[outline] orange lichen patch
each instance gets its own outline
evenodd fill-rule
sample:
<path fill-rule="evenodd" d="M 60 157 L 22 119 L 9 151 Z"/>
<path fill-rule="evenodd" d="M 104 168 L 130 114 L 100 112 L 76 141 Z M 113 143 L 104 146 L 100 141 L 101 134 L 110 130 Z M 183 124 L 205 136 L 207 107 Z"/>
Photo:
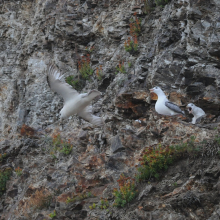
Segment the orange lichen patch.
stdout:
<path fill-rule="evenodd" d="M 7 89 L 7 88 L 6 84 L 5 86 L 1 86 L 0 89 L 1 94 L 2 92 L 2 91 Z"/>
<path fill-rule="evenodd" d="M 21 128 L 20 134 L 23 136 L 33 136 L 35 132 L 36 131 L 32 128 L 24 124 L 23 125 Z"/>
<path fill-rule="evenodd" d="M 149 93 L 144 91 L 137 91 L 133 93 L 133 98 L 135 99 L 142 100 L 146 100 L 147 97 L 149 97 Z"/>
<path fill-rule="evenodd" d="M 173 102 L 178 105 L 182 105 L 182 100 L 181 102 L 182 95 L 179 93 L 175 92 L 171 92 L 169 96 L 169 100 L 172 102 Z"/>
<path fill-rule="evenodd" d="M 30 190 L 33 192 L 29 195 L 26 195 L 26 198 L 23 199 L 19 201 L 17 210 L 15 211 L 15 215 L 20 216 L 21 214 L 26 216 L 27 218 L 31 212 L 32 211 L 36 209 L 42 209 L 49 206 L 52 196 L 50 192 L 47 189 L 43 188 L 30 188 L 30 186 L 28 190 Z"/>
<path fill-rule="evenodd" d="M 99 28 L 99 32 L 104 33 L 104 27 L 102 26 L 100 27 Z"/>
<path fill-rule="evenodd" d="M 44 208 L 49 204 L 49 199 L 50 201 L 51 196 L 50 192 L 46 189 L 41 188 L 43 189 L 38 189 L 32 196 L 31 194 L 30 200 L 29 198 L 28 202 L 31 208 L 32 207 L 39 208 L 39 209 Z"/>
<path fill-rule="evenodd" d="M 157 94 L 153 93 L 150 93 L 151 100 L 157 100 L 158 98 Z"/>
<path fill-rule="evenodd" d="M 206 118 L 211 119 L 215 117 L 215 115 L 208 114 L 207 116 L 206 114 Z"/>
<path fill-rule="evenodd" d="M 182 192 L 182 187 L 177 187 L 179 188 L 175 188 L 173 191 L 173 192 L 170 193 L 163 196 L 161 197 L 164 198 L 170 197 L 177 194 L 178 194 Z"/>
<path fill-rule="evenodd" d="M 116 102 L 115 105 L 116 107 L 121 108 L 128 109 L 133 107 L 137 105 L 138 104 L 134 104 L 132 101 L 126 100 L 123 101 L 125 102 L 119 102 L 121 101 Z"/>
<path fill-rule="evenodd" d="M 203 97 L 203 100 L 210 101 L 214 99 L 211 97 Z"/>
<path fill-rule="evenodd" d="M 124 163 L 129 167 L 133 167 L 134 165 L 134 163 L 133 159 L 130 158 L 129 160 L 125 160 Z"/>
<path fill-rule="evenodd" d="M 98 187 L 91 189 L 91 193 L 96 196 L 98 196 L 102 195 L 103 192 L 107 186 L 107 185 L 99 187 Z"/>
<path fill-rule="evenodd" d="M 105 162 L 104 157 L 105 159 L 104 155 L 102 158 L 99 154 L 98 156 L 94 156 L 90 157 L 89 163 L 85 166 L 87 169 L 93 169 L 93 168 L 102 166 Z"/>
<path fill-rule="evenodd" d="M 58 201 L 56 202 L 61 202 L 66 203 L 66 201 L 69 196 L 70 199 L 73 195 L 73 193 L 71 192 L 66 192 L 68 193 L 64 193 L 59 196 L 58 196 L 56 200 Z"/>
<path fill-rule="evenodd" d="M 97 148 L 93 145 L 87 145 L 87 152 L 90 152 L 95 150 Z"/>
<path fill-rule="evenodd" d="M 85 177 L 76 176 L 76 177 L 78 181 L 78 185 L 76 189 L 79 192 L 89 188 L 92 188 L 96 186 L 101 184 L 102 182 L 102 180 L 100 179 L 95 179 L 95 176 L 94 179 L 88 179 L 90 180 L 83 178 Z"/>

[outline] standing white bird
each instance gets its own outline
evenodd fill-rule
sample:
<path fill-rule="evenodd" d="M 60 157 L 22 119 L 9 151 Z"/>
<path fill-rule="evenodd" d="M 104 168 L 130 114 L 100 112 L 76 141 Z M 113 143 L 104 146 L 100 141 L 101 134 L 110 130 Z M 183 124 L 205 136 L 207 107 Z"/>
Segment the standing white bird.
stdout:
<path fill-rule="evenodd" d="M 151 89 L 150 88 L 150 92 L 157 94 L 158 98 L 155 107 L 156 112 L 163 115 L 172 116 L 179 114 L 181 114 L 185 115 L 184 111 L 181 110 L 180 107 L 173 103 L 168 100 L 165 94 L 161 89 L 161 88 L 157 86 Z"/>
<path fill-rule="evenodd" d="M 103 121 L 101 117 L 98 117 L 94 115 L 92 115 L 92 106 L 90 106 L 90 104 L 93 99 L 101 94 L 100 92 L 96 90 L 92 90 L 88 93 L 79 94 L 79 93 L 68 84 L 64 82 L 61 81 L 61 80 L 63 76 L 59 71 L 54 65 L 50 65 L 47 70 L 47 81 L 52 91 L 56 92 L 63 97 L 64 101 L 64 105 L 60 112 L 61 116 L 61 120 L 67 118 L 72 115 L 76 114 L 85 120 L 97 126 L 101 126 L 103 125 Z"/>
<path fill-rule="evenodd" d="M 191 103 L 190 102 L 187 106 L 187 108 L 189 112 L 190 113 L 194 115 L 194 117 L 192 119 L 192 124 L 195 124 L 199 122 L 201 118 L 205 116 L 206 115 L 204 111 L 202 109 Z"/>

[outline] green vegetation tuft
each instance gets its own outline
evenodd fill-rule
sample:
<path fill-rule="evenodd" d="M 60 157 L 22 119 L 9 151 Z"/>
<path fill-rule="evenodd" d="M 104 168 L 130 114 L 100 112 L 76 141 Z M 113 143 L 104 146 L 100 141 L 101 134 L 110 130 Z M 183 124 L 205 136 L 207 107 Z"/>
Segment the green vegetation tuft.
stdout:
<path fill-rule="evenodd" d="M 151 146 L 146 148 L 142 154 L 140 159 L 138 160 L 141 162 L 141 166 L 137 168 L 138 172 L 137 176 L 136 174 L 136 178 L 139 182 L 140 181 L 146 180 L 154 176 L 157 180 L 158 179 L 162 170 L 166 170 L 174 161 L 187 155 L 195 157 L 198 156 L 201 151 L 202 147 L 202 143 L 198 145 L 195 145 L 195 138 L 193 135 L 187 142 L 172 146 L 165 146 L 159 145 L 155 147 Z"/>
<path fill-rule="evenodd" d="M 117 71 L 116 74 L 120 72 L 121 73 L 126 73 L 126 68 L 125 70 L 124 62 L 119 62 L 119 64 L 116 68 Z"/>
<path fill-rule="evenodd" d="M 12 169 L 10 168 L 6 168 L 5 170 L 1 171 L 0 172 L 0 196 L 3 195 L 3 194 L 6 190 L 6 184 L 8 180 L 9 180 L 12 173 Z"/>
<path fill-rule="evenodd" d="M 0 154 L 0 162 L 1 162 L 6 158 L 7 154 L 5 152 L 4 154 Z"/>
<path fill-rule="evenodd" d="M 74 193 L 72 198 L 68 197 L 66 201 L 67 204 L 72 203 L 74 202 L 83 200 L 88 198 L 95 197 L 95 195 L 94 195 L 90 192 L 82 192 L 84 193 L 79 193 L 75 195 Z"/>
<path fill-rule="evenodd" d="M 70 140 L 67 141 L 63 140 L 62 139 L 60 134 L 58 133 L 56 134 L 54 134 L 52 138 L 52 142 L 53 148 L 50 153 L 55 160 L 56 158 L 57 157 L 53 154 L 57 151 L 61 152 L 62 153 L 66 156 L 70 154 L 72 151 L 73 146 L 70 142 Z"/>
<path fill-rule="evenodd" d="M 109 203 L 107 199 L 101 199 L 100 203 L 101 203 L 99 207 L 101 209 L 107 209 L 109 207 Z"/>
<path fill-rule="evenodd" d="M 139 173 L 136 177 L 138 181 L 145 180 L 151 177 L 159 178 L 159 171 L 164 170 L 166 170 L 171 163 L 172 165 L 172 163 L 174 159 L 172 155 L 173 155 L 173 151 L 169 146 L 165 147 L 165 148 L 160 145 L 158 145 L 158 146 L 154 148 L 151 146 L 146 149 L 145 150 L 142 155 L 142 157 L 138 160 L 141 162 L 141 166 L 137 168 Z"/>
<path fill-rule="evenodd" d="M 135 180 L 129 177 L 125 177 L 124 174 L 121 174 L 119 180 L 117 180 L 117 181 L 119 185 L 119 189 L 115 188 L 113 192 L 114 198 L 115 196 L 115 201 L 113 205 L 114 206 L 119 207 L 123 207 L 128 203 L 132 201 L 135 197 L 137 193 L 137 190 L 135 190 Z"/>
<path fill-rule="evenodd" d="M 49 214 L 49 217 L 53 219 L 54 218 L 56 217 L 56 210 L 53 211 L 53 212 Z"/>

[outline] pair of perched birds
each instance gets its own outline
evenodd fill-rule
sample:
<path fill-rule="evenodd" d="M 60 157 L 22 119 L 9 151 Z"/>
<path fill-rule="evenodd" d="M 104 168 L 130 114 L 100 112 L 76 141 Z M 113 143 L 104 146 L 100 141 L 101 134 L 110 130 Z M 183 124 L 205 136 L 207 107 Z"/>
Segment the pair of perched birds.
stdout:
<path fill-rule="evenodd" d="M 179 114 L 181 114 L 185 115 L 185 112 L 180 109 L 177 105 L 173 103 L 168 100 L 165 94 L 161 89 L 161 88 L 157 86 L 151 89 L 150 88 L 150 92 L 157 94 L 158 98 L 155 107 L 156 112 L 163 115 L 172 116 Z M 200 108 L 191 103 L 190 102 L 187 106 L 188 112 L 194 115 L 194 116 L 192 119 L 192 124 L 194 124 L 198 122 L 201 118 L 205 116 L 205 112 Z"/>
<path fill-rule="evenodd" d="M 50 87 L 54 92 L 56 92 L 62 96 L 64 100 L 64 105 L 60 112 L 60 118 L 63 119 L 67 118 L 72 115 L 76 114 L 85 120 L 97 126 L 102 126 L 104 123 L 102 118 L 92 114 L 92 107 L 90 104 L 92 100 L 96 97 L 101 95 L 100 91 L 94 90 L 89 91 L 91 92 L 80 94 L 67 83 L 61 81 L 63 76 L 58 69 L 54 65 L 50 65 L 47 70 L 47 80 Z M 156 93 L 158 95 L 158 99 L 155 106 L 155 109 L 159 114 L 171 116 L 178 114 L 186 114 L 178 106 L 171 102 L 169 102 L 164 93 L 159 87 L 155 87 L 149 91 Z M 192 123 L 195 124 L 197 119 L 206 114 L 201 108 L 195 106 L 195 105 L 191 103 L 187 105 L 189 112 L 193 114 L 194 116 Z"/>

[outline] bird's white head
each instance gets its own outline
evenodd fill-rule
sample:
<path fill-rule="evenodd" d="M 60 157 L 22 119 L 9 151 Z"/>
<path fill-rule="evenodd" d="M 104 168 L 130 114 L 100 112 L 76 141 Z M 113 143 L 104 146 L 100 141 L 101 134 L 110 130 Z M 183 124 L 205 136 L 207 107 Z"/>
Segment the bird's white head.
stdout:
<path fill-rule="evenodd" d="M 157 86 L 151 89 L 150 90 L 151 93 L 154 93 L 158 95 L 165 95 L 161 88 Z"/>
<path fill-rule="evenodd" d="M 189 103 L 187 106 L 187 108 L 190 114 L 191 113 L 192 115 L 193 108 L 196 106 L 192 103 Z"/>

